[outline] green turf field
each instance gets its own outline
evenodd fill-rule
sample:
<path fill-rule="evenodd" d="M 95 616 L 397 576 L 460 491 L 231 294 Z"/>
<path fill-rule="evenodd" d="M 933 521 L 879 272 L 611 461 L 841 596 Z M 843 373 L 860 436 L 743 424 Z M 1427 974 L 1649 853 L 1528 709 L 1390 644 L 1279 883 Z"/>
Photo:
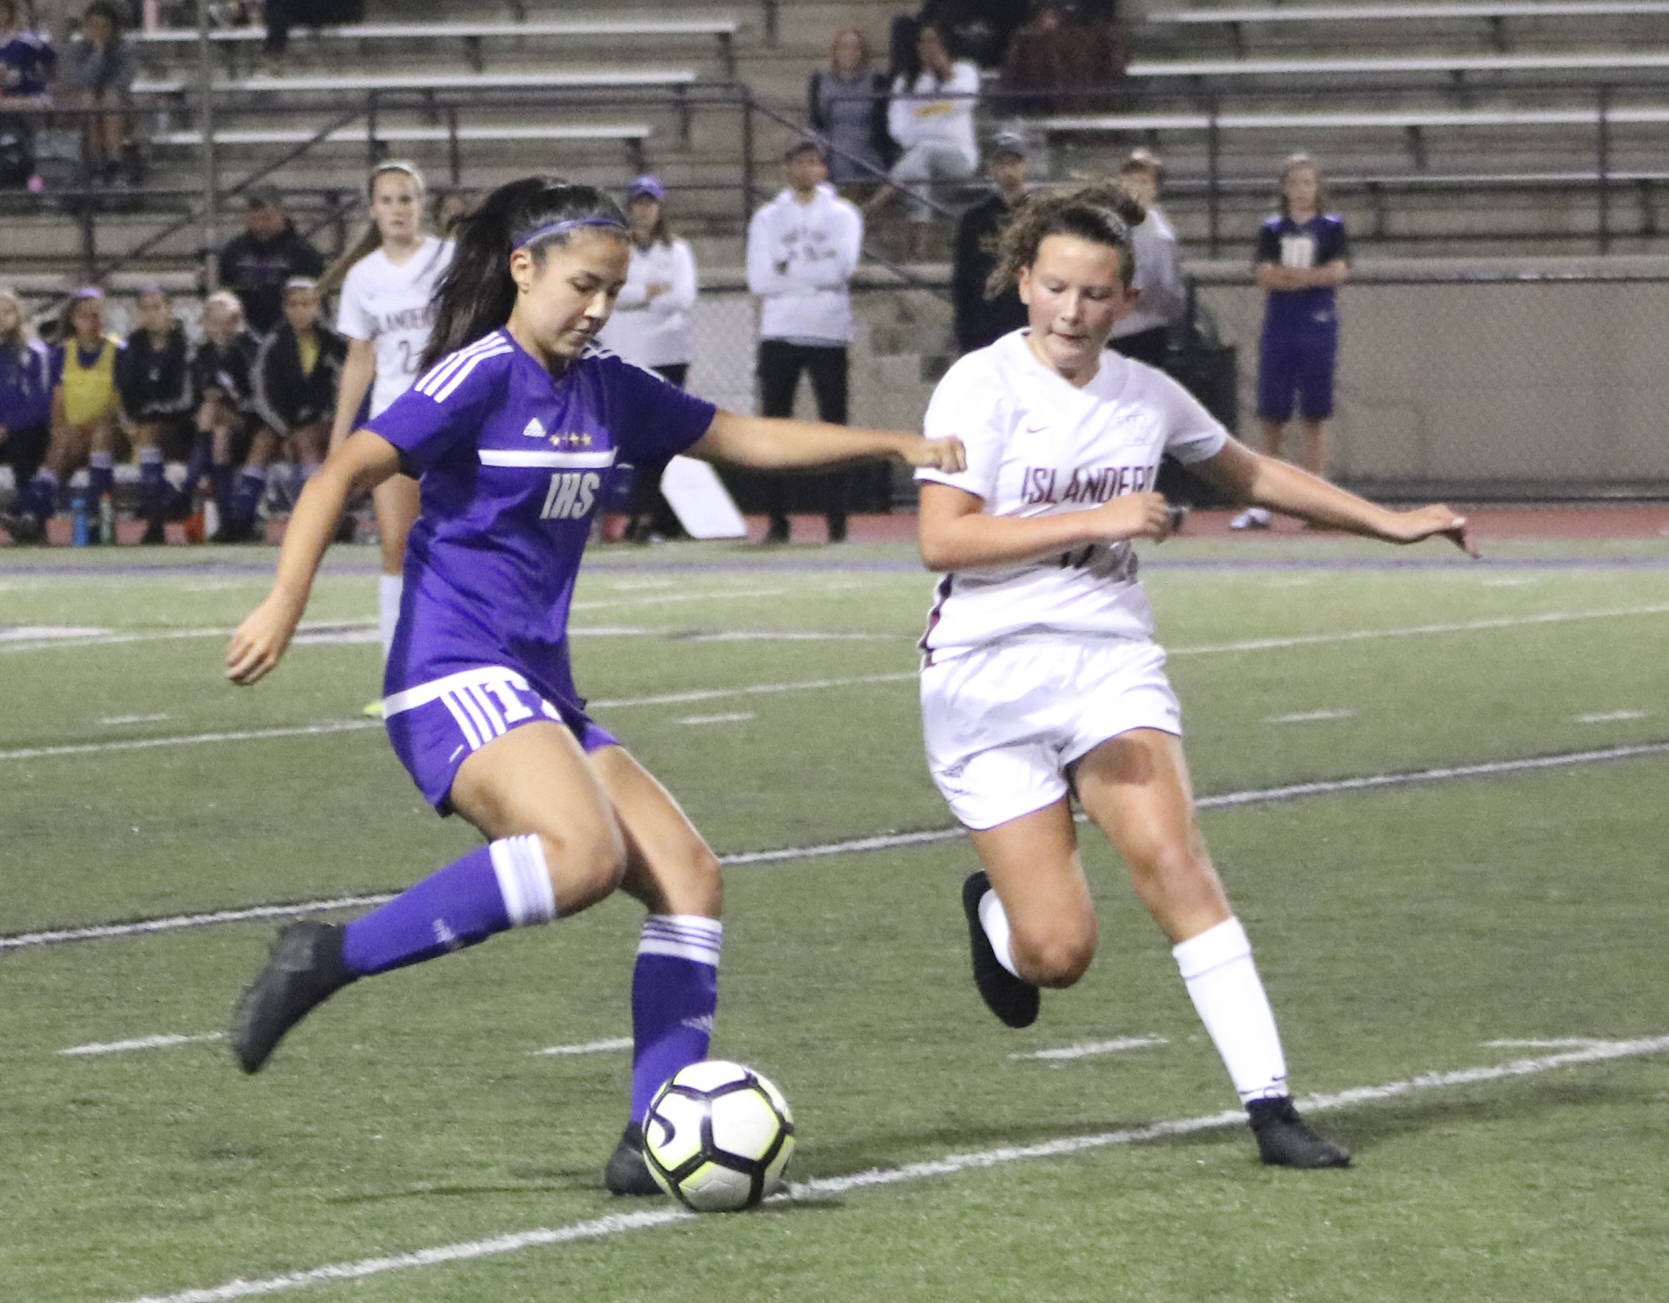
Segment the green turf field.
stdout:
<path fill-rule="evenodd" d="M 1 1299 L 18 1303 L 199 1303 L 269 1296 L 376 1303 L 542 1300 L 1662 1300 L 1669 1229 L 1669 982 L 1665 982 L 1669 567 L 1649 544 L 1502 546 L 1487 563 L 1323 538 L 1166 544 L 1144 572 L 1181 696 L 1205 832 L 1252 939 L 1312 1121 L 1357 1153 L 1350 1172 L 1264 1170 L 1167 952 L 1105 844 L 1085 839 L 1103 927 L 1095 966 L 1022 1033 L 988 1016 L 968 982 L 958 890 L 972 855 L 958 838 L 886 840 L 950 825 L 921 760 L 912 649 L 932 586 L 904 547 L 607 549 L 594 558 L 575 607 L 577 674 L 597 713 L 674 791 L 731 867 L 716 1053 L 752 1063 L 783 1085 L 800 1127 L 796 1198 L 744 1216 L 696 1218 L 606 1195 L 599 1174 L 625 1116 L 629 1053 L 595 1046 L 625 1036 L 638 916 L 628 901 L 353 987 L 296 1030 L 258 1078 L 242 1077 L 217 1034 L 277 925 L 251 908 L 396 891 L 474 844 L 470 829 L 431 816 L 361 707 L 377 688 L 372 549 L 333 552 L 300 641 L 278 672 L 252 691 L 229 687 L 217 668 L 226 631 L 264 591 L 272 553 L 258 549 L 0 553 L 0 934 Z M 90 927 L 150 920 L 156 929 L 89 937 Z"/>

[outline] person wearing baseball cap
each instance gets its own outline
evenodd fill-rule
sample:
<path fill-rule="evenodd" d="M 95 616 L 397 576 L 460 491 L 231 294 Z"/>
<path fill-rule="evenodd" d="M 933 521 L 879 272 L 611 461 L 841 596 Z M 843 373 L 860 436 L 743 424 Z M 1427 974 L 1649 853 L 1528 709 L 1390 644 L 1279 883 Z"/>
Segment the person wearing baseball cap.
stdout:
<path fill-rule="evenodd" d="M 245 190 L 245 231 L 228 241 L 219 254 L 219 285 L 236 293 L 243 305 L 248 329 L 261 340 L 273 334 L 283 322 L 284 284 L 295 277 L 317 278 L 324 273 L 325 263 L 317 249 L 297 231 L 286 212 L 283 195 L 277 187 L 265 183 Z"/>
<path fill-rule="evenodd" d="M 988 153 L 987 173 L 997 189 L 963 213 L 957 224 L 953 257 L 953 299 L 958 350 L 962 355 L 992 343 L 999 337 L 1026 324 L 1026 311 L 1013 287 L 1007 287 L 995 298 L 987 298 L 987 281 L 997 262 L 996 249 L 1000 235 L 1025 197 L 1030 168 L 1030 150 L 1026 137 L 1017 131 L 998 132 Z"/>
<path fill-rule="evenodd" d="M 670 232 L 664 210 L 665 189 L 658 176 L 639 175 L 626 187 L 630 242 L 627 278 L 616 301 L 614 312 L 598 335 L 598 343 L 629 361 L 656 372 L 673 385 L 684 387 L 693 352 L 690 315 L 697 295 L 697 272 L 690 245 Z M 659 486 L 666 462 L 633 464 L 625 493 L 627 518 L 624 535 L 628 541 L 646 543 L 655 539 L 681 537 L 685 533 Z"/>

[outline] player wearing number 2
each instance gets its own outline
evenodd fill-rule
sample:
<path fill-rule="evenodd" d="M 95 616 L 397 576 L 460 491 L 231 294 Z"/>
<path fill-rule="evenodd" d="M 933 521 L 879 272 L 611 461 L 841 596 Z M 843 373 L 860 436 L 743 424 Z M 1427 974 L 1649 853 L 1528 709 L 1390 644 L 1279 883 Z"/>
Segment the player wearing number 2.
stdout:
<path fill-rule="evenodd" d="M 348 494 L 404 473 L 421 476 L 421 513 L 409 539 L 406 591 L 386 674 L 385 719 L 391 743 L 429 802 L 477 826 L 488 842 L 346 927 L 311 921 L 289 926 L 240 1004 L 231 1041 L 243 1069 L 256 1072 L 286 1030 L 349 981 L 444 955 L 510 928 L 569 916 L 622 889 L 647 906 L 633 979 L 632 1114 L 604 1178 L 615 1193 L 657 1193 L 642 1156 L 641 1123 L 654 1092 L 675 1071 L 706 1056 L 717 998 L 721 889 L 718 861 L 668 792 L 585 709 L 571 676 L 566 625 L 575 579 L 605 475 L 616 460 L 662 459 L 681 453 L 779 471 L 883 457 L 959 470 L 957 441 L 730 414 L 593 345 L 628 276 L 629 227 L 617 204 L 596 189 L 529 178 L 503 186 L 460 222 L 456 258 L 440 284 L 428 369 L 413 387 L 341 444 L 304 491 L 286 532 L 273 591 L 234 633 L 227 649 L 227 676 L 251 684 L 277 665 L 302 615 L 310 587 Z"/>
<path fill-rule="evenodd" d="M 372 170 L 367 184 L 373 222 L 361 240 L 327 276 L 326 283 L 342 272 L 337 331 L 349 341 L 331 431 L 331 449 L 338 447 L 355 427 L 369 390 L 369 416 L 376 417 L 415 382 L 433 320 L 432 294 L 453 255 L 453 245 L 423 231 L 424 182 L 414 164 L 388 160 Z M 420 508 L 417 481 L 397 474 L 378 486 L 372 495 L 380 538 L 381 570 L 378 593 L 379 627 L 385 657 L 399 616 L 406 540 Z"/>
<path fill-rule="evenodd" d="M 1087 970 L 1097 941 L 1094 907 L 1077 852 L 1070 792 L 1123 856 L 1140 897 L 1170 940 L 1186 986 L 1249 1114 L 1264 1162 L 1297 1167 L 1345 1166 L 1349 1154 L 1310 1130 L 1293 1110 L 1279 1037 L 1244 931 L 1232 912 L 1199 831 L 1181 745 L 1179 711 L 1136 572 L 1133 539 L 1165 540 L 1174 520 L 1154 485 L 1162 453 L 1169 453 L 1230 495 L 1361 534 L 1406 543 L 1443 533 L 1465 547 L 1464 519 L 1442 505 L 1394 513 L 1238 443 L 1181 387 L 1155 369 L 1104 350 L 1114 323 L 1136 306 L 1130 233 L 1143 211 L 1125 191 L 1108 185 L 1029 199 L 1004 232 L 991 289 L 1016 281 L 1030 325 L 960 359 L 940 382 L 926 416 L 926 434 L 964 440 L 967 470 L 920 469 L 919 543 L 928 568 L 944 573 L 925 636 L 921 694 L 929 768 L 984 864 L 963 886 L 977 986 L 992 1011 L 1011 1026 L 1025 1026 L 1038 1015 L 1040 987 L 1070 987 Z"/>

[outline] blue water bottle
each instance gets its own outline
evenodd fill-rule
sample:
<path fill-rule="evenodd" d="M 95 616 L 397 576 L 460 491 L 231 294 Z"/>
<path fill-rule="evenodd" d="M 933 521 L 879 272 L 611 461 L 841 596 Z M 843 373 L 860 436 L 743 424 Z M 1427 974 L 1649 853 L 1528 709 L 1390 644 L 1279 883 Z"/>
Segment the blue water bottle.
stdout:
<path fill-rule="evenodd" d="M 89 542 L 89 520 L 87 499 L 84 492 L 77 492 L 71 498 L 72 530 L 72 545 L 80 547 L 87 546 Z"/>

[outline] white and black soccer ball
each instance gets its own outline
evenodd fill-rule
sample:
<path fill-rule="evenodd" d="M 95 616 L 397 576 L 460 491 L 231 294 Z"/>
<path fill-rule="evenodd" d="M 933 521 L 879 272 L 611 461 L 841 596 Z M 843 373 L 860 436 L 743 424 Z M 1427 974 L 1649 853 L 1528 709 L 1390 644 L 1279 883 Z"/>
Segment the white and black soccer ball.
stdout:
<path fill-rule="evenodd" d="M 652 1176 L 665 1190 L 694 1211 L 738 1211 L 752 1207 L 784 1186 L 783 1174 L 795 1145 L 794 1127 L 787 1099 L 771 1081 L 748 1067 L 727 1060 L 704 1060 L 685 1067 L 665 1082 L 653 1098 L 643 1122 L 645 1159 Z"/>

